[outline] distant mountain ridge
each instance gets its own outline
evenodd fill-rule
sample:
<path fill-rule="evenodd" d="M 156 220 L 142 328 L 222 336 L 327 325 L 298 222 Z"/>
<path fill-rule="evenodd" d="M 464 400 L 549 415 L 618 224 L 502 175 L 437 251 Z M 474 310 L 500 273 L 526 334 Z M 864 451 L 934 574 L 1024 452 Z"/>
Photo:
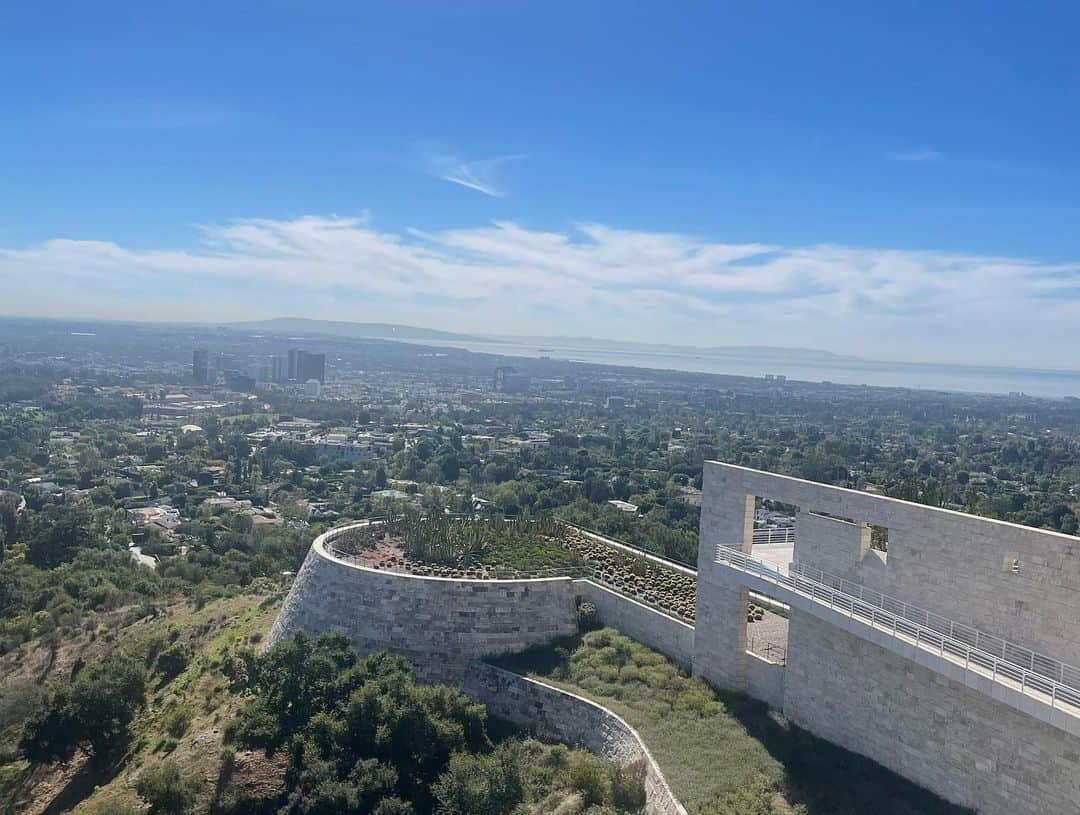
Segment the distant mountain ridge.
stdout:
<path fill-rule="evenodd" d="M 232 323 L 229 327 L 237 330 L 359 338 L 420 341 L 462 342 L 492 344 L 534 344 L 540 346 L 583 346 L 595 349 L 624 350 L 636 349 L 652 352 L 674 351 L 680 353 L 731 355 L 736 354 L 760 358 L 797 357 L 820 359 L 850 359 L 855 358 L 817 349 L 755 345 L 706 347 L 600 339 L 587 337 L 491 335 L 475 335 L 397 324 L 324 320 L 309 318 L 280 317 L 270 319 Z"/>
<path fill-rule="evenodd" d="M 355 338 L 396 339 L 397 340 L 486 341 L 487 338 L 425 328 L 394 324 L 322 320 L 307 318 L 280 317 L 271 319 L 230 323 L 229 327 L 239 330 L 268 331 L 278 333 L 301 334 L 311 334 Z"/>

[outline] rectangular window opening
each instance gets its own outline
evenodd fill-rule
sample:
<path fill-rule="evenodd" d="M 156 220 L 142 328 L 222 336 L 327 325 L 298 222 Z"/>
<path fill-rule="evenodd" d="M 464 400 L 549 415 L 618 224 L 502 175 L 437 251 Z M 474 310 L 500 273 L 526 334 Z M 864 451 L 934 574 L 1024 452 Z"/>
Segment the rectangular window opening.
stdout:
<path fill-rule="evenodd" d="M 753 545 L 794 544 L 796 528 L 796 519 L 797 507 L 755 495 L 755 505 L 753 525 Z"/>
<path fill-rule="evenodd" d="M 788 637 L 788 625 L 790 610 L 788 606 L 775 598 L 753 592 L 748 595 L 746 638 L 746 651 L 772 663 L 786 665 Z"/>

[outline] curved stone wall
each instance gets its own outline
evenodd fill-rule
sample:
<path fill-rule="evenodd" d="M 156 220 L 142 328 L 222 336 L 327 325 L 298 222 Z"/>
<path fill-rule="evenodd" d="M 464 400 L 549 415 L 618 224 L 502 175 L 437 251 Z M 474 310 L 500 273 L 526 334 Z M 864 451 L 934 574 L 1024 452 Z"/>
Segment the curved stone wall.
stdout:
<path fill-rule="evenodd" d="M 577 633 L 576 596 L 583 595 L 596 601 L 600 586 L 567 578 L 512 580 L 474 580 L 418 576 L 369 568 L 335 554 L 330 544 L 335 536 L 352 527 L 339 527 L 315 539 L 267 639 L 267 648 L 299 631 L 315 634 L 339 631 L 346 633 L 359 653 L 386 650 L 409 658 L 418 679 L 454 683 L 489 708 L 492 714 L 526 728 L 541 737 L 575 744 L 622 763 L 640 762 L 644 770 L 648 815 L 686 815 L 638 734 L 616 714 L 584 698 L 481 662 L 483 657 L 520 651 L 530 646 Z M 653 614 L 664 623 L 681 627 L 673 634 L 665 627 L 643 629 L 682 655 L 688 652 L 686 628 L 692 643 L 693 628 L 607 591 L 629 605 L 628 612 Z M 607 616 L 619 616 L 615 598 L 603 604 Z"/>
<path fill-rule="evenodd" d="M 417 677 L 429 681 L 459 681 L 470 662 L 483 657 L 514 652 L 577 632 L 574 580 L 567 578 L 512 580 L 466 580 L 410 575 L 369 568 L 335 555 L 327 544 L 349 527 L 340 527 L 315 539 L 267 639 L 269 646 L 300 631 L 316 634 L 335 631 L 347 633 L 359 653 L 384 650 L 402 655 L 413 663 Z"/>
<path fill-rule="evenodd" d="M 639 762 L 644 767 L 647 815 L 688 815 L 671 791 L 661 771 L 636 731 L 618 716 L 602 706 L 584 698 L 539 681 L 527 678 L 488 664 L 477 663 L 469 667 L 461 682 L 462 690 L 486 706 L 490 713 L 524 728 L 540 737 L 583 746 L 592 752 L 623 764 Z"/>

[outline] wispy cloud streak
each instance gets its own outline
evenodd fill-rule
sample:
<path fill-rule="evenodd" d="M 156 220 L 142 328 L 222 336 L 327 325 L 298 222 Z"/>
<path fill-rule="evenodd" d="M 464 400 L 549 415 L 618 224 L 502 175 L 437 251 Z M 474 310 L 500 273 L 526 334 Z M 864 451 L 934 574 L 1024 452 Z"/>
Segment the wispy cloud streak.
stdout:
<path fill-rule="evenodd" d="M 510 154 L 475 160 L 467 161 L 448 153 L 430 150 L 423 150 L 422 155 L 430 173 L 441 179 L 484 194 L 493 197 L 501 197 L 505 195 L 500 179 L 500 171 L 508 164 L 526 159 L 526 154 Z"/>

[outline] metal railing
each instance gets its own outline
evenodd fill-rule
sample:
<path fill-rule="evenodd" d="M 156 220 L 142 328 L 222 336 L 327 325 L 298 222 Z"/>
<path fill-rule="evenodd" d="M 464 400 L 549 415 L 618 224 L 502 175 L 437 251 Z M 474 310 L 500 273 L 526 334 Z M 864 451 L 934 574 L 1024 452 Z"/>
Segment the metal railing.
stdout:
<path fill-rule="evenodd" d="M 605 544 L 623 548 L 660 563 L 697 572 L 697 563 L 685 561 L 666 554 L 655 552 L 617 538 L 610 534 L 556 517 L 557 522 L 567 527 L 591 536 Z"/>
<path fill-rule="evenodd" d="M 752 533 L 752 543 L 756 545 L 765 544 L 794 544 L 795 540 L 795 530 L 792 526 L 783 528 L 762 528 L 754 529 Z"/>
<path fill-rule="evenodd" d="M 1006 640 L 885 594 L 861 584 L 813 567 L 792 563 L 791 571 L 830 586 L 842 593 L 889 612 L 1002 660 L 1080 691 L 1080 669 Z"/>
<path fill-rule="evenodd" d="M 786 665 L 786 648 L 764 638 L 748 637 L 747 641 L 746 650 L 771 662 L 783 665 Z"/>
<path fill-rule="evenodd" d="M 718 545 L 715 552 L 717 561 L 803 596 L 904 641 L 911 642 L 917 647 L 963 663 L 966 670 L 973 670 L 1007 687 L 1012 683 L 1025 695 L 1042 694 L 1052 708 L 1063 707 L 1075 715 L 1080 714 L 1080 690 L 1027 668 L 1020 666 L 921 624 L 805 576 L 756 559 L 737 549 Z"/>

